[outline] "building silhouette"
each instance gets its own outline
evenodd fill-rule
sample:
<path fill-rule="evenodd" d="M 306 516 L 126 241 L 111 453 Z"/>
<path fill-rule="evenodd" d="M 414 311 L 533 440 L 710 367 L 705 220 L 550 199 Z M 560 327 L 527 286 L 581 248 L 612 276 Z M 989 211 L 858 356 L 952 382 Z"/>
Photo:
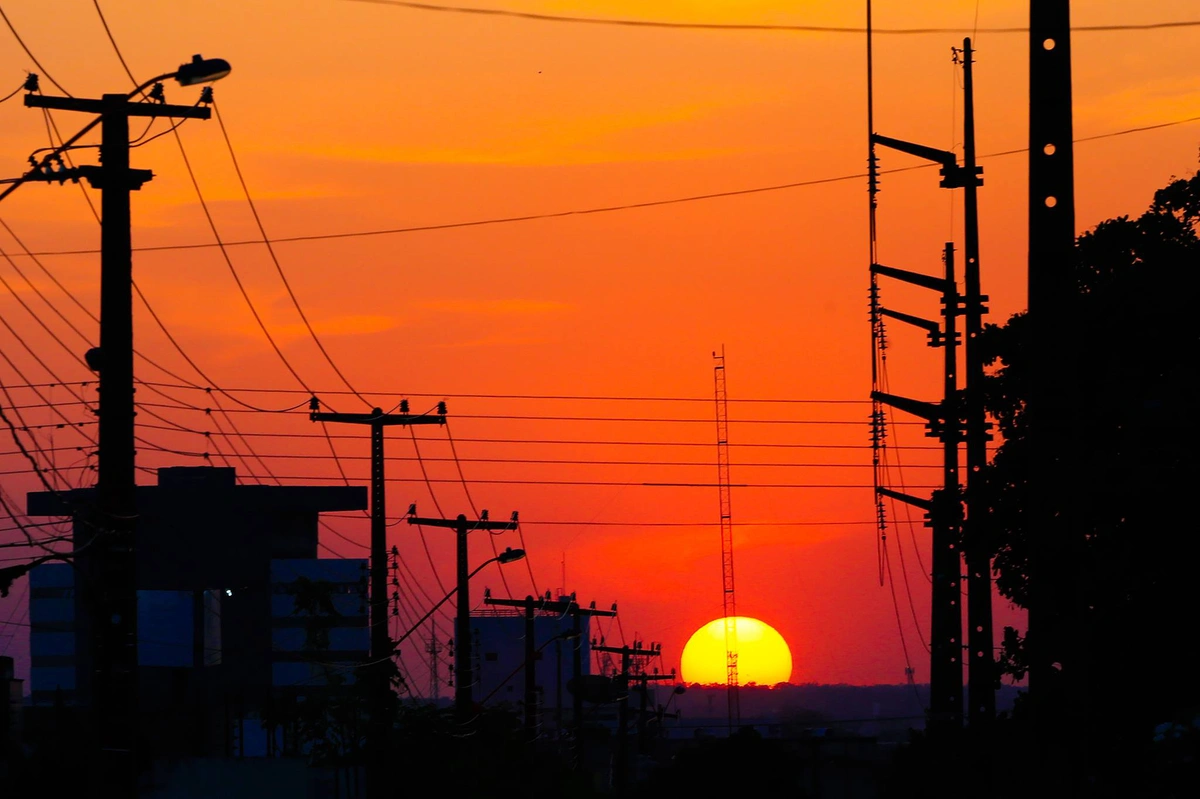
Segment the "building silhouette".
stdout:
<path fill-rule="evenodd" d="M 366 509 L 366 488 L 238 485 L 234 468 L 172 467 L 158 470 L 158 485 L 137 488 L 138 690 L 141 737 L 148 755 L 169 757 L 277 754 L 282 743 L 260 723 L 282 697 L 311 694 L 354 683 L 354 669 L 368 658 L 367 561 L 317 558 L 319 513 Z M 28 494 L 29 516 L 72 516 L 76 554 L 73 564 L 47 563 L 32 570 L 30 583 L 31 691 L 34 706 L 74 706 L 84 712 L 91 704 L 91 675 L 95 652 L 86 604 L 96 582 L 91 574 L 86 543 L 93 530 L 84 516 L 95 501 L 92 488 L 54 493 Z M 302 612 L 296 600 L 306 587 L 317 586 L 329 598 L 315 614 L 324 617 L 321 636 L 309 635 L 313 615 Z"/>

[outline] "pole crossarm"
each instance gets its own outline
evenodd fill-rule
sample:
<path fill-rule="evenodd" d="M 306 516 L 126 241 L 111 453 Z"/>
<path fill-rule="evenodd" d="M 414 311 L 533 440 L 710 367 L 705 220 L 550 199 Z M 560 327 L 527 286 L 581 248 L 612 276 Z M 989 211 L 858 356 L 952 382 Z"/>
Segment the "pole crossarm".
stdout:
<path fill-rule="evenodd" d="M 948 288 L 952 288 L 945 279 L 897 268 L 876 263 L 871 265 L 870 270 L 872 274 L 885 276 L 935 291 L 946 292 Z"/>
<path fill-rule="evenodd" d="M 486 519 L 471 521 L 461 514 L 456 519 L 447 519 L 411 516 L 407 517 L 407 524 L 450 529 L 468 532 L 481 530 L 486 531 L 499 531 L 516 530 L 519 524 L 514 511 L 514 518 L 508 521 L 494 521 Z"/>
<path fill-rule="evenodd" d="M 626 655 L 630 657 L 653 657 L 659 655 L 659 650 L 655 649 L 644 649 L 637 647 L 615 647 L 598 644 L 591 646 L 592 651 L 596 652 Z"/>
<path fill-rule="evenodd" d="M 934 500 L 918 497 L 905 493 L 882 487 L 876 489 L 877 495 L 900 501 L 918 508 L 928 513 L 933 511 L 935 505 Z"/>
<path fill-rule="evenodd" d="M 126 116 L 136 117 L 211 119 L 211 110 L 208 106 L 180 105 L 128 101 L 125 105 L 124 112 Z M 30 94 L 25 96 L 24 100 L 26 107 L 100 114 L 107 112 L 105 101 L 98 99 L 37 95 Z"/>
<path fill-rule="evenodd" d="M 310 420 L 316 422 L 326 422 L 375 425 L 382 426 L 442 425 L 446 424 L 446 414 L 384 414 L 380 408 L 373 411 L 366 413 L 349 413 L 315 412 L 310 413 Z"/>
<path fill-rule="evenodd" d="M 900 410 L 923 419 L 932 424 L 942 421 L 944 416 L 941 404 L 918 400 L 873 390 L 870 397 L 874 400 L 885 403 Z"/>
<path fill-rule="evenodd" d="M 603 610 L 593 607 L 583 608 L 574 600 L 561 600 L 553 601 L 545 597 L 528 599 L 502 598 L 494 598 L 489 595 L 484 598 L 484 604 L 499 606 L 524 608 L 531 600 L 537 610 L 544 613 L 563 615 L 569 615 L 615 617 L 618 613 L 614 610 Z"/>
<path fill-rule="evenodd" d="M 969 185 L 982 186 L 983 168 L 978 166 L 958 166 L 956 155 L 952 152 L 872 133 L 871 142 L 935 163 L 942 165 L 941 173 L 943 180 L 939 186 L 949 189 L 965 188 Z"/>
<path fill-rule="evenodd" d="M 910 142 L 876 133 L 872 133 L 871 138 L 872 143 L 884 146 L 929 161 L 947 166 L 954 166 L 958 163 L 956 155 L 952 152 Z"/>
<path fill-rule="evenodd" d="M 945 341 L 941 331 L 941 326 L 938 322 L 902 312 L 892 310 L 885 307 L 879 307 L 879 314 L 927 331 L 930 338 L 929 345 L 935 347 L 944 345 Z"/>

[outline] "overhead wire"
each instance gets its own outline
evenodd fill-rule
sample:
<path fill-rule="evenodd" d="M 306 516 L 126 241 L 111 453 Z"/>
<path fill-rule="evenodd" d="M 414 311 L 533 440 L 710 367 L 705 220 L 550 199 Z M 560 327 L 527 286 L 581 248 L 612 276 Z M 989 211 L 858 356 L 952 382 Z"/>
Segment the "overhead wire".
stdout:
<path fill-rule="evenodd" d="M 868 172 L 814 179 L 656 200 L 560 211 L 423 225 L 331 233 L 322 233 L 272 237 L 273 244 L 396 235 L 537 221 L 627 211 L 774 192 L 821 185 L 861 180 L 870 176 Z M 157 252 L 259 245 L 265 242 L 261 239 L 241 239 L 214 243 L 202 242 L 139 246 L 132 248 L 134 252 Z M 1073 143 L 1084 143 L 1200 122 L 1200 115 L 1135 127 L 1075 139 Z M 42 256 L 61 256 L 97 254 L 99 249 L 86 248 L 37 251 L 31 254 Z M 923 163 L 902 167 L 873 170 L 876 176 L 896 174 L 933 168 L 937 165 Z M 1017 155 L 1028 152 L 1027 146 L 977 156 L 979 160 Z"/>
<path fill-rule="evenodd" d="M 3 20 L 17 42 L 26 55 L 40 71 L 40 74 L 48 80 L 63 94 L 69 97 L 73 96 L 56 81 L 34 55 L 23 39 L 20 35 L 4 10 L 0 6 L 0 16 Z"/>
<path fill-rule="evenodd" d="M 232 162 L 237 178 L 250 209 L 263 243 L 295 309 L 306 329 L 322 355 L 338 377 L 352 393 L 369 407 L 373 404 L 359 393 L 336 364 L 310 322 L 297 297 L 284 271 L 263 223 L 242 171 L 218 105 L 214 100 L 212 104 L 217 122 Z"/>
<path fill-rule="evenodd" d="M 24 81 L 19 85 L 10 93 L 0 98 L 0 103 L 6 102 L 15 96 L 22 91 L 25 87 L 25 83 Z"/>
<path fill-rule="evenodd" d="M 456 450 L 451 432 L 448 423 L 444 425 L 447 437 L 461 484 L 472 512 L 475 518 L 482 518 L 474 502 L 459 459 Z M 504 570 L 499 562 L 499 553 L 494 534 L 486 536 L 493 552 L 494 564 L 499 575 L 507 595 L 511 597 L 513 594 L 508 584 Z M 538 594 L 535 584 L 534 594 Z M 526 561 L 528 564 L 528 553 L 526 553 Z M 532 569 L 530 575 L 532 583 Z M 522 538 L 522 548 L 524 547 Z"/>
<path fill-rule="evenodd" d="M 592 17 L 523 11 L 499 8 L 486 8 L 417 2 L 409 0 L 347 0 L 362 4 L 388 6 L 418 11 L 489 17 L 501 17 L 541 22 L 638 28 L 738 32 L 774 32 L 860 35 L 867 32 L 866 28 L 854 26 L 841 26 L 806 24 L 669 21 L 610 17 Z M 1073 32 L 1136 31 L 1196 27 L 1200 27 L 1200 20 L 1174 20 L 1162 22 L 1078 25 L 1071 28 Z M 912 28 L 877 28 L 873 32 L 878 35 L 919 35 L 969 33 L 973 28 L 941 27 L 916 27 Z M 979 29 L 976 24 L 975 30 L 1001 34 L 1028 33 L 1029 27 L 996 27 Z"/>

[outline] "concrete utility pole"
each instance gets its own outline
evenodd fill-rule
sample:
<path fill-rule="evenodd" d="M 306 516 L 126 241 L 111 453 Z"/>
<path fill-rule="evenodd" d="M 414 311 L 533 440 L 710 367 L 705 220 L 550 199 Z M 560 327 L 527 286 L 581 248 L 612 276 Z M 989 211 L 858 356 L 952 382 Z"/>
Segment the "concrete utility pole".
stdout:
<path fill-rule="evenodd" d="M 1077 432 L 1070 401 L 1075 379 L 1077 336 L 1068 313 L 1075 291 L 1073 279 L 1075 218 L 1070 0 L 1030 0 L 1029 227 L 1028 302 L 1031 379 L 1027 407 L 1030 474 L 1029 605 L 1026 645 L 1029 667 L 1029 688 L 1038 732 L 1036 745 L 1052 775 L 1079 780 L 1083 754 L 1068 741 L 1083 743 L 1085 735 L 1062 736 L 1058 731 L 1067 723 L 1087 729 L 1088 707 L 1082 696 L 1089 677 L 1081 640 L 1087 625 L 1078 578 L 1084 542 L 1078 533 L 1077 476 L 1066 455 L 1074 448 Z M 1064 695 L 1065 703 L 1050 704 L 1050 690 Z M 1061 675 L 1053 677 L 1055 660 L 1061 664 Z M 1054 779 L 1053 788 L 1070 788 Z"/>
<path fill-rule="evenodd" d="M 587 609 L 580 606 L 573 595 L 567 607 L 558 611 L 570 614 L 572 618 L 572 630 L 574 641 L 572 649 L 572 672 L 576 687 L 573 693 L 572 724 L 575 753 L 573 759 L 574 769 L 578 771 L 583 769 L 583 747 L 584 695 L 582 685 L 583 666 L 582 647 L 582 617 L 615 617 L 617 613 L 617 604 L 613 603 L 610 610 L 597 609 L 594 600 Z"/>
<path fill-rule="evenodd" d="M 386 413 L 376 407 L 369 413 L 336 413 L 319 411 L 319 401 L 314 397 L 310 403 L 310 421 L 369 425 L 371 437 L 371 498 L 370 583 L 370 653 L 375 673 L 373 681 L 373 700 L 370 707 L 372 765 L 368 782 L 368 794 L 374 799 L 386 794 L 388 782 L 386 777 L 387 741 L 392 722 L 389 712 L 391 690 L 388 678 L 388 667 L 393 651 L 388 629 L 386 482 L 385 477 L 384 428 L 391 426 L 444 425 L 446 420 L 445 402 L 438 403 L 437 414 L 411 415 L 407 399 L 400 401 L 400 414 Z"/>
<path fill-rule="evenodd" d="M 910 504 L 925 511 L 932 529 L 932 583 L 930 649 L 930 729 L 934 734 L 962 728 L 961 608 L 959 583 L 962 565 L 958 547 L 961 537 L 961 508 L 958 449 L 962 439 L 956 374 L 958 342 L 956 319 L 961 313 L 955 278 L 954 246 L 947 242 L 944 252 L 945 277 L 941 279 L 877 264 L 872 267 L 872 273 L 941 292 L 945 330 L 934 321 L 880 307 L 877 313 L 927 331 L 930 347 L 944 347 L 943 400 L 936 404 L 874 391 L 872 398 L 928 421 L 928 435 L 939 438 L 943 445 L 943 488 L 929 500 L 881 487 L 878 491 L 880 495 Z"/>
<path fill-rule="evenodd" d="M 992 601 L 991 556 L 987 515 L 978 496 L 987 459 L 987 443 L 991 438 L 984 405 L 983 384 L 985 377 L 980 335 L 988 297 L 981 293 L 978 205 L 978 188 L 983 181 L 965 180 L 964 185 L 964 246 L 965 250 L 963 312 L 965 323 L 965 393 L 963 407 L 965 424 L 966 460 L 965 496 L 967 512 L 963 530 L 963 547 L 967 576 L 968 722 L 977 732 L 991 727 L 995 719 L 995 668 Z M 961 54 L 964 77 L 964 170 L 967 175 L 977 174 L 972 42 L 966 37 Z"/>
<path fill-rule="evenodd" d="M 99 373 L 99 436 L 97 506 L 75 546 L 90 549 L 78 562 L 84 578 L 78 582 L 89 614 L 80 626 L 92 657 L 91 691 L 100 765 L 100 784 L 128 797 L 137 794 L 136 740 L 138 735 L 135 430 L 132 298 L 132 268 L 130 194 L 153 178 L 151 170 L 130 169 L 129 117 L 209 119 L 212 111 L 205 105 L 187 106 L 132 100 L 146 88 L 169 77 L 186 86 L 216 80 L 230 73 L 229 63 L 195 56 L 192 62 L 140 85 L 129 94 L 105 94 L 99 99 L 45 96 L 31 93 L 25 96 L 26 107 L 83 112 L 98 116 L 21 180 L 47 181 L 85 178 L 102 193 L 100 347 L 88 353 L 87 363 Z M 48 171 L 52 160 L 99 123 L 101 127 L 100 165 Z M 15 183 L 2 196 L 11 193 L 21 183 Z M 162 98 L 160 90 L 148 96 Z"/>
<path fill-rule="evenodd" d="M 441 678 L 440 673 L 440 656 L 443 649 L 439 640 L 436 620 L 431 620 L 430 640 L 425 650 L 429 656 L 430 681 L 429 686 L 429 696 L 435 705 L 440 701 Z"/>
<path fill-rule="evenodd" d="M 979 338 L 987 299 L 981 292 L 978 217 L 978 188 L 983 185 L 982 172 L 976 161 L 974 111 L 973 50 L 969 37 L 954 57 L 964 68 L 964 163 L 960 166 L 954 153 L 871 133 L 871 142 L 942 165 L 941 188 L 964 189 L 964 236 L 965 242 L 964 295 L 957 298 L 953 275 L 953 247 L 946 245 L 947 280 L 921 283 L 910 274 L 872 264 L 872 275 L 886 275 L 943 292 L 947 329 L 946 337 L 939 342 L 936 324 L 879 309 L 873 293 L 873 315 L 893 317 L 931 330 L 931 345 L 954 348 L 952 315 L 965 317 L 965 392 L 961 404 L 948 392 L 940 407 L 875 392 L 872 397 L 930 421 L 930 434 L 940 437 L 945 447 L 947 483 L 934 502 L 919 500 L 882 488 L 879 493 L 925 508 L 934 524 L 933 604 L 931 684 L 931 726 L 962 726 L 962 651 L 969 652 L 970 723 L 978 728 L 991 726 L 995 716 L 991 572 L 986 513 L 977 495 L 987 458 L 986 445 L 990 437 L 983 400 L 983 361 Z M 964 553 L 968 580 L 968 631 L 966 647 L 962 641 L 961 583 Z M 957 447 L 966 441 L 966 518 L 964 523 L 957 462 Z M 946 352 L 946 391 L 957 391 L 955 355 Z M 877 173 L 871 162 L 872 181 Z"/>
<path fill-rule="evenodd" d="M 628 793 L 629 779 L 628 725 L 629 717 L 629 703 L 628 690 L 631 677 L 642 681 L 664 679 L 675 680 L 675 675 L 649 675 L 633 672 L 633 658 L 649 658 L 658 656 L 661 651 L 661 645 L 652 643 L 650 649 L 643 649 L 640 642 L 635 641 L 633 646 L 611 647 L 603 645 L 593 645 L 594 651 L 621 655 L 621 672 L 614 678 L 624 694 L 618 699 L 618 729 L 614 762 L 613 788 L 617 796 Z"/>
<path fill-rule="evenodd" d="M 580 608 L 573 596 L 568 599 L 552 600 L 548 591 L 546 596 L 538 599 L 528 596 L 522 600 L 485 597 L 484 603 L 488 605 L 523 608 L 525 621 L 525 656 L 524 663 L 525 681 L 526 727 L 531 740 L 536 737 L 537 719 L 536 670 L 536 655 L 540 648 L 534 646 L 534 620 L 538 612 L 555 616 L 570 615 L 573 620 L 572 629 L 569 635 L 558 635 L 553 639 L 558 647 L 558 671 L 556 677 L 558 688 L 558 705 L 556 712 L 561 731 L 561 640 L 573 640 L 576 653 L 574 675 L 577 681 L 582 673 L 582 660 L 579 640 L 582 634 L 581 617 L 586 616 L 616 616 L 616 610 L 605 611 L 596 609 L 594 601 L 589 608 Z M 583 695 L 577 691 L 580 703 Z"/>
<path fill-rule="evenodd" d="M 524 709 L 526 733 L 528 740 L 532 741 L 537 738 L 537 727 L 538 705 L 536 691 L 536 671 L 535 620 L 537 611 L 541 608 L 541 602 L 530 595 L 523 600 L 485 597 L 484 604 L 493 606 L 523 608 L 524 623 Z"/>
<path fill-rule="evenodd" d="M 457 612 L 455 632 L 454 665 L 455 702 L 456 718 L 460 724 L 468 724 L 474 718 L 472 695 L 474 683 L 471 664 L 471 645 L 468 555 L 468 534 L 472 531 L 496 532 L 518 529 L 518 513 L 514 511 L 509 522 L 489 521 L 485 509 L 479 521 L 470 521 L 461 513 L 454 519 L 426 518 L 415 516 L 415 505 L 410 507 L 410 514 L 407 519 L 407 523 L 454 530 L 456 537 Z"/>

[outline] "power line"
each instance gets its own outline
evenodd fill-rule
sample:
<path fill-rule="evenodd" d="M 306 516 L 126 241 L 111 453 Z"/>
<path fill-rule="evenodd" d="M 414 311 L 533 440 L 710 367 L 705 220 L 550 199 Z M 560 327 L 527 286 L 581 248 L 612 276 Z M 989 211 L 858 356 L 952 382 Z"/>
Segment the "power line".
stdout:
<path fill-rule="evenodd" d="M 310 234 L 272 238 L 274 244 L 395 235 L 556 219 L 649 208 L 773 192 L 827 184 L 863 180 L 869 176 L 865 173 L 838 176 L 656 200 L 525 215 L 499 217 L 425 225 L 323 234 Z M 219 243 L 196 243 L 143 246 L 132 248 L 134 252 L 154 252 L 257 245 L 265 243 L 260 239 L 242 239 Z M 1186 118 L 1116 131 L 1076 139 L 1075 143 L 1089 142 L 1198 122 L 1200 115 Z M 39 250 L 29 254 L 41 256 L 59 256 L 97 254 L 100 249 Z M 894 174 L 933 168 L 936 164 L 919 164 L 905 167 L 876 170 L 877 175 Z M 1009 150 L 979 155 L 977 159 L 1005 157 L 1028 152 L 1028 148 L 1015 148 Z"/>
<path fill-rule="evenodd" d="M 681 482 L 574 480 L 500 479 L 473 479 L 468 482 L 475 484 L 508 485 L 575 486 L 675 488 L 716 488 L 716 483 Z M 735 483 L 731 486 L 735 488 L 808 489 L 848 489 L 857 490 L 874 489 L 873 485 L 861 484 L 758 483 Z M 278 479 L 291 480 L 334 482 L 341 482 L 341 477 L 317 475 L 283 475 Z M 389 477 L 385 480 L 390 483 L 416 483 L 423 482 L 423 478 Z M 429 483 L 459 484 L 461 480 L 448 478 L 432 478 Z M 939 487 L 931 485 L 913 485 L 909 488 L 930 489 Z"/>
<path fill-rule="evenodd" d="M 349 0 L 358 3 L 396 7 L 419 11 L 491 17 L 502 17 L 545 22 L 641 28 L 712 31 L 774 32 L 844 34 L 866 34 L 866 29 L 861 27 L 771 23 L 712 23 L 573 16 L 502 9 L 456 6 L 397 0 Z M 872 33 L 888 35 L 969 34 L 973 31 L 1002 34 L 1028 33 L 1029 27 L 956 28 L 952 27 L 924 27 L 920 28 L 874 28 Z M 1123 31 L 1147 30 L 1192 27 L 1200 27 L 1200 19 L 1150 23 L 1136 23 L 1074 26 L 1071 30 L 1079 32 Z"/>
<path fill-rule="evenodd" d="M 309 321 L 281 265 L 270 239 L 267 235 L 256 205 L 250 193 L 217 103 L 213 101 L 213 107 L 215 116 L 234 168 L 235 173 L 251 212 L 260 235 L 275 268 L 300 319 L 322 355 L 338 377 L 352 393 L 369 407 L 373 404 L 360 394 L 348 380 L 332 358 Z"/>
<path fill-rule="evenodd" d="M 460 463 L 514 464 L 528 465 L 630 466 L 715 468 L 715 462 L 686 461 L 609 460 L 514 458 L 459 458 Z M 870 463 L 778 462 L 735 462 L 731 465 L 736 468 L 840 468 L 869 469 L 873 467 Z M 391 462 L 427 462 L 454 463 L 456 459 L 443 457 L 387 456 L 385 460 Z M 261 457 L 288 460 L 312 460 L 313 455 L 300 453 L 267 453 Z M 370 461 L 372 456 L 339 454 L 339 459 L 347 461 Z M 907 465 L 907 469 L 941 469 L 941 465 L 931 464 Z M 54 447 L 54 451 L 79 451 L 83 447 Z M 0 452 L 0 455 L 10 455 L 14 452 Z"/>
<path fill-rule="evenodd" d="M 0 18 L 2 18 L 19 45 L 32 62 L 40 71 L 40 73 L 65 95 L 69 97 L 73 96 L 67 91 L 57 82 L 37 59 L 19 34 L 1 6 L 0 9 Z"/>
<path fill-rule="evenodd" d="M 365 390 L 361 393 L 366 396 L 393 397 L 397 396 L 448 399 L 497 399 L 625 402 L 656 402 L 711 403 L 711 398 L 692 397 L 588 395 L 554 395 L 427 392 L 420 392 L 389 390 Z M 732 398 L 729 403 L 862 405 L 870 405 L 870 400 L 843 399 L 782 398 Z M 300 389 L 276 388 L 224 387 L 222 393 L 279 394 L 308 394 Z M 172 384 L 158 383 L 159 387 L 208 390 L 194 384 Z M 352 394 L 344 390 L 317 390 L 317 396 Z"/>
<path fill-rule="evenodd" d="M 632 440 L 587 440 L 553 439 L 489 438 L 458 438 L 459 442 L 498 444 L 519 444 L 579 446 L 583 445 L 610 446 L 712 447 L 710 443 L 696 442 Z M 871 449 L 870 444 L 811 444 L 789 443 L 759 443 L 731 442 L 731 448 L 836 449 L 864 450 Z M 320 434 L 302 433 L 246 432 L 245 437 L 257 438 L 324 439 Z M 907 445 L 888 447 L 892 449 L 940 451 L 941 447 Z M 330 438 L 360 440 L 359 437 L 341 434 L 331 434 Z M 141 425 L 150 429 L 165 429 L 154 425 Z M 187 428 L 164 428 L 187 430 Z"/>
<path fill-rule="evenodd" d="M 649 423 L 658 424 L 711 424 L 711 419 L 658 417 L 607 417 L 495 414 L 459 414 L 454 417 L 459 420 L 469 420 L 560 422 Z M 730 424 L 793 425 L 811 425 L 860 426 L 865 423 L 860 420 L 815 419 L 732 419 Z M 206 412 L 205 408 L 185 404 L 169 405 L 158 403 L 142 403 L 146 407 L 161 407 Z M 899 421 L 892 424 L 910 426 L 925 426 L 925 422 L 915 421 Z M 254 413 L 259 412 L 251 409 L 230 409 L 230 413 Z M 300 410 L 298 405 L 292 412 Z"/>
<path fill-rule="evenodd" d="M 178 132 L 174 131 L 174 135 L 184 164 L 210 229 L 242 297 L 245 301 L 255 321 L 275 353 L 298 384 L 311 394 L 311 390 L 308 385 L 298 373 L 284 354 L 265 324 L 249 295 L 236 269 L 216 226 L 215 222 L 200 188 L 194 171 Z"/>

